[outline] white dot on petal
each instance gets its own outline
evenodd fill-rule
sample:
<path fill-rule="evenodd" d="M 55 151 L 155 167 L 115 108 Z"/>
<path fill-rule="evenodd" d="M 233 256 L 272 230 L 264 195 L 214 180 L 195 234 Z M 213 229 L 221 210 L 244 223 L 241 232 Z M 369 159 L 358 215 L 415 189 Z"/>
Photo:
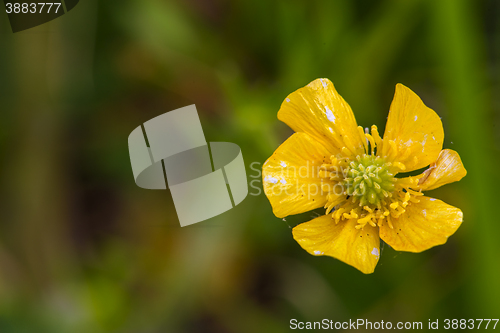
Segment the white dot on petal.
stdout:
<path fill-rule="evenodd" d="M 431 198 L 430 201 L 435 201 L 436 199 L 435 198 Z"/>
<path fill-rule="evenodd" d="M 264 180 L 265 181 L 272 182 L 270 183 L 276 184 L 278 181 L 278 179 L 270 176 L 267 177 L 267 175 Z"/>
<path fill-rule="evenodd" d="M 282 167 L 286 167 L 288 165 L 286 163 L 282 161 L 280 164 Z"/>
<path fill-rule="evenodd" d="M 317 250 L 315 251 L 314 252 L 315 255 L 320 255 L 324 253 L 324 252 Z"/>
<path fill-rule="evenodd" d="M 282 184 L 286 184 L 287 183 L 285 179 L 281 179 L 280 181 Z"/>
<path fill-rule="evenodd" d="M 290 102 L 290 99 L 288 98 L 286 98 L 286 102 Z"/>
<path fill-rule="evenodd" d="M 319 80 L 321 81 L 324 88 L 327 88 L 327 83 L 322 79 Z"/>
<path fill-rule="evenodd" d="M 328 106 L 325 106 L 326 114 L 326 115 L 328 119 L 329 120 L 334 123 L 335 123 L 336 118 L 331 110 L 330 110 Z"/>
<path fill-rule="evenodd" d="M 417 117 L 418 119 L 417 115 L 415 115 L 414 120 L 415 121 L 417 121 Z"/>
<path fill-rule="evenodd" d="M 426 134 L 424 137 L 424 139 L 422 143 L 422 145 L 425 145 L 428 135 Z"/>
<path fill-rule="evenodd" d="M 333 132 L 333 130 L 330 126 L 329 129 L 332 134 Z"/>
<path fill-rule="evenodd" d="M 374 247 L 371 253 L 371 254 L 376 256 L 377 257 L 381 256 L 380 255 L 380 254 L 378 249 Z"/>

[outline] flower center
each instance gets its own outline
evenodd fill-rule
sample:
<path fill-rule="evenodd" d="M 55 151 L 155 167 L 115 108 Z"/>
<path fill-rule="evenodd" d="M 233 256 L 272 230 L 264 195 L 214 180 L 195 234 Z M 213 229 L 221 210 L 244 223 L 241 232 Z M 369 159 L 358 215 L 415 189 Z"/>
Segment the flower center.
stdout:
<path fill-rule="evenodd" d="M 393 173 L 389 171 L 391 163 L 386 163 L 383 158 L 372 155 L 365 154 L 361 156 L 356 156 L 356 159 L 349 162 L 344 170 L 345 177 L 340 183 L 343 187 L 347 195 L 353 198 L 353 203 L 359 203 L 360 206 L 365 206 L 380 207 L 381 201 L 385 198 L 389 197 L 394 190 L 394 184 L 396 180 Z"/>
<path fill-rule="evenodd" d="M 326 215 L 330 214 L 335 223 L 353 219 L 357 221 L 356 229 L 363 229 L 367 224 L 373 227 L 381 226 L 386 222 L 391 229 L 393 226 L 391 220 L 400 216 L 404 213 L 410 202 L 418 203 L 423 193 L 415 190 L 421 176 L 398 178 L 394 177 L 398 170 L 405 170 L 408 166 L 393 160 L 398 150 L 393 140 L 382 141 L 377 128 L 374 124 L 371 129 L 371 134 L 365 133 L 362 127 L 358 127 L 359 134 L 363 141 L 364 149 L 364 155 L 356 155 L 356 150 L 351 147 L 343 147 L 341 155 L 330 157 L 331 162 L 322 164 L 320 168 L 320 176 L 329 180 L 322 185 L 322 190 L 327 192 Z M 402 155 L 404 160 L 411 152 L 409 148 Z"/>

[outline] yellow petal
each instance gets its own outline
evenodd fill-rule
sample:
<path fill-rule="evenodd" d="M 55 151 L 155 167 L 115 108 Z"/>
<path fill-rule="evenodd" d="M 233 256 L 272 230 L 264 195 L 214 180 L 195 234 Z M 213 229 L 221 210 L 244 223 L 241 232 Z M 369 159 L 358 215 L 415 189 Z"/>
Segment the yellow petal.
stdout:
<path fill-rule="evenodd" d="M 329 151 L 320 143 L 306 133 L 295 133 L 283 143 L 263 165 L 263 185 L 264 191 L 272 206 L 274 214 L 278 217 L 283 217 L 304 212 L 324 206 L 327 201 L 327 194 L 322 189 L 322 184 L 328 184 L 332 185 L 332 181 L 320 177 L 319 168 L 324 162 L 329 163 L 332 153 Z"/>
<path fill-rule="evenodd" d="M 389 114 L 383 139 L 384 140 L 382 150 L 379 156 L 391 156 L 393 161 L 402 163 L 406 166 L 405 173 L 422 168 L 428 165 L 436 160 L 442 148 L 444 137 L 444 133 L 441 120 L 437 114 L 431 109 L 425 106 L 421 99 L 412 91 L 408 88 L 401 84 L 397 84 L 394 98 L 391 105 Z M 396 145 L 390 143 L 391 139 Z"/>
<path fill-rule="evenodd" d="M 447 149 L 443 149 L 435 163 L 431 164 L 430 168 L 423 172 L 423 177 L 420 179 L 418 188 L 422 190 L 431 190 L 452 182 L 458 181 L 464 177 L 467 172 L 464 167 L 460 158 L 459 154 L 455 151 Z"/>
<path fill-rule="evenodd" d="M 380 253 L 380 241 L 378 233 L 378 229 L 367 225 L 362 229 L 356 229 L 357 222 L 356 218 L 340 222 L 336 224 L 329 214 L 299 225 L 293 228 L 293 237 L 300 245 L 304 249 L 312 255 L 325 255 L 333 257 L 356 268 L 366 274 L 372 273 L 379 259 Z"/>
<path fill-rule="evenodd" d="M 380 238 L 396 250 L 400 251 L 419 252 L 426 250 L 437 245 L 444 244 L 447 240 L 458 228 L 462 224 L 463 214 L 460 209 L 449 205 L 439 200 L 423 196 L 418 203 L 411 202 L 406 208 L 406 212 L 401 215 L 398 219 L 391 218 L 393 229 L 390 228 L 387 223 L 380 227 Z"/>
<path fill-rule="evenodd" d="M 333 147 L 337 153 L 340 153 L 343 147 L 347 148 L 352 155 L 363 154 L 363 140 L 366 138 L 360 136 L 355 118 L 350 107 L 336 91 L 332 82 L 327 79 L 317 79 L 306 86 L 294 92 L 288 96 L 282 104 L 277 117 L 291 127 L 294 131 L 307 133 L 329 146 Z"/>

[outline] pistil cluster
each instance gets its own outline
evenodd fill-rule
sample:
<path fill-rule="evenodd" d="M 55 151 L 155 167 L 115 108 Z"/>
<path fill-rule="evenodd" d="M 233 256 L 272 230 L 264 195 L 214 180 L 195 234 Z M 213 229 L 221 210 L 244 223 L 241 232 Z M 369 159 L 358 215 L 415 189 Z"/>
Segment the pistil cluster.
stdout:
<path fill-rule="evenodd" d="M 391 163 L 386 163 L 383 158 L 372 155 L 362 155 L 364 156 L 357 155 L 355 160 L 348 163 L 346 170 L 346 177 L 339 183 L 346 189 L 345 194 L 353 198 L 355 202 L 359 202 L 360 206 L 370 205 L 379 207 L 381 200 L 388 197 L 392 194 L 396 180 L 393 173 L 389 171 Z"/>
<path fill-rule="evenodd" d="M 396 178 L 395 176 L 399 170 L 404 170 L 405 166 L 398 162 L 394 163 L 390 161 L 392 151 L 391 147 L 395 146 L 394 142 L 387 142 L 388 154 L 384 156 L 377 155 L 377 148 L 384 144 L 378 133 L 376 126 L 372 126 L 372 134 L 365 133 L 360 126 L 360 133 L 363 134 L 365 153 L 361 155 L 330 156 L 331 163 L 326 163 L 321 166 L 322 176 L 336 183 L 336 187 L 340 186 L 342 193 L 332 191 L 327 195 L 328 201 L 325 206 L 327 215 L 331 214 L 336 223 L 351 219 L 357 219 L 357 228 L 361 229 L 367 224 L 374 226 L 382 226 L 385 222 L 393 229 L 391 218 L 397 218 L 404 213 L 409 202 L 418 202 L 422 193 L 411 189 L 418 184 L 419 177 Z"/>

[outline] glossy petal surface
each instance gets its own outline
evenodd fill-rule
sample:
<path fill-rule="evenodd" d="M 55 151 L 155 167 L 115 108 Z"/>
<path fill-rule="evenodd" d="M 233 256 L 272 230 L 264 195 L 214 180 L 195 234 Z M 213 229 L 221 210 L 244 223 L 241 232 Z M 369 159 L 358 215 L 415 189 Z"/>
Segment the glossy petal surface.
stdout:
<path fill-rule="evenodd" d="M 336 91 L 333 84 L 327 79 L 317 79 L 306 86 L 294 92 L 288 96 L 282 104 L 278 114 L 278 118 L 287 124 L 296 132 L 304 132 L 309 134 L 329 147 L 332 147 L 336 153 L 340 153 L 343 147 L 347 147 L 351 153 L 355 155 L 363 152 L 363 144 L 354 115 L 350 107 Z"/>
<path fill-rule="evenodd" d="M 390 228 L 387 223 L 380 227 L 380 238 L 396 250 L 400 251 L 419 252 L 423 251 L 438 245 L 444 244 L 447 240 L 458 228 L 461 224 L 463 219 L 463 214 L 460 209 L 447 204 L 439 200 L 422 196 L 419 203 L 411 203 L 406 207 L 406 211 L 402 216 L 397 219 L 392 219 L 393 229 Z"/>
<path fill-rule="evenodd" d="M 444 133 L 442 123 L 439 117 L 432 109 L 428 108 L 416 94 L 408 88 L 401 84 L 397 84 L 395 95 L 391 105 L 389 114 L 383 139 L 384 139 L 381 156 L 390 156 L 389 160 L 402 163 L 406 166 L 405 172 L 416 170 L 427 166 L 436 160 L 442 148 L 444 137 Z M 397 152 L 389 143 L 390 140 L 394 141 Z"/>
<path fill-rule="evenodd" d="M 332 220 L 331 216 L 322 216 L 308 222 L 300 224 L 293 229 L 293 237 L 300 245 L 304 249 L 312 255 L 325 255 L 333 257 L 346 263 L 356 268 L 366 274 L 372 273 L 379 259 L 380 253 L 380 241 L 378 233 L 378 229 L 367 225 L 361 230 L 354 228 L 357 224 L 357 220 L 353 219 L 337 224 Z"/>
<path fill-rule="evenodd" d="M 330 180 L 320 178 L 318 168 L 331 156 L 331 152 L 327 150 L 324 146 L 306 133 L 295 133 L 281 145 L 263 165 L 263 185 L 264 191 L 272 206 L 274 214 L 278 217 L 283 217 L 304 212 L 324 206 L 327 201 L 327 194 L 323 192 L 321 188 L 322 182 L 332 184 Z"/>
<path fill-rule="evenodd" d="M 447 149 L 443 149 L 435 163 L 431 164 L 430 168 L 423 172 L 423 177 L 420 179 L 418 188 L 422 190 L 431 190 L 447 184 L 461 180 L 467 173 L 460 158 L 459 154 L 455 151 Z"/>

